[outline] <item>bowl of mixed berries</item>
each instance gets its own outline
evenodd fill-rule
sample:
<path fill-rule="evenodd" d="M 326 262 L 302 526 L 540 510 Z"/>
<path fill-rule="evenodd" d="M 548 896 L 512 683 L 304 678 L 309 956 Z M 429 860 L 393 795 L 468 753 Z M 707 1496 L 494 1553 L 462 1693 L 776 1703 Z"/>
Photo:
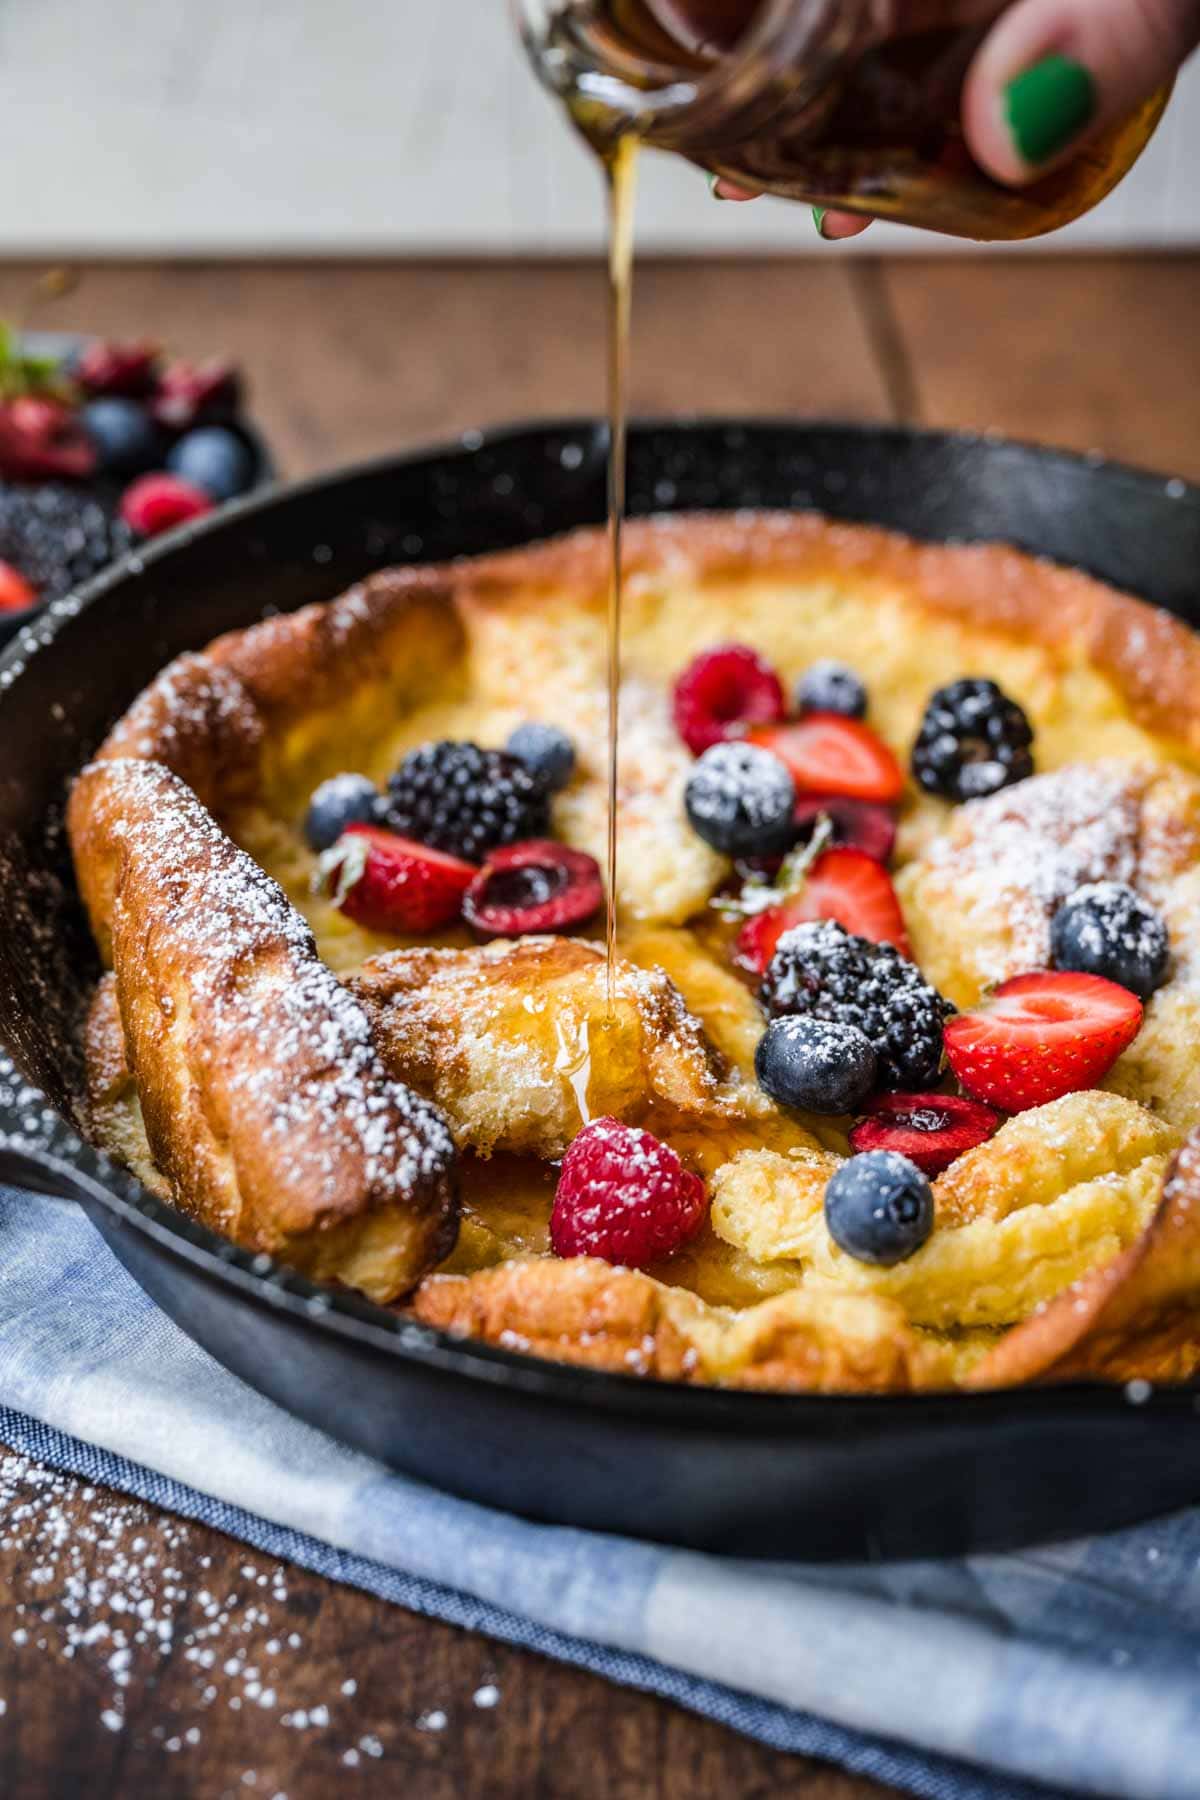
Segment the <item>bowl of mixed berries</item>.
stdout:
<path fill-rule="evenodd" d="M 61 599 L 139 543 L 208 513 L 269 480 L 273 472 L 266 446 L 244 414 L 244 382 L 236 365 L 216 357 L 194 362 L 170 356 L 150 341 L 114 342 L 56 334 L 18 334 L 0 323 L 0 644 L 46 604 Z"/>

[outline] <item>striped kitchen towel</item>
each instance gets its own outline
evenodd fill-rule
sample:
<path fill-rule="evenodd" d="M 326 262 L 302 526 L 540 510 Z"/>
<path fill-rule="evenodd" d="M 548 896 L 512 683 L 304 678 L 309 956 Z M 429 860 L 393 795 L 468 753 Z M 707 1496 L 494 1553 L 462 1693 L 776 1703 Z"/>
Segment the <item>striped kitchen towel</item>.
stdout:
<path fill-rule="evenodd" d="M 442 1494 L 387 1470 L 284 1413 L 211 1360 L 141 1293 L 73 1203 L 0 1190 L 0 1437 L 12 1447 L 216 1527 L 270 1553 L 424 1613 L 584 1666 L 615 1681 L 657 1693 L 778 1747 L 820 1757 L 934 1800 L 1014 1800 L 1065 1791 L 1133 1800 L 1196 1800 L 1200 1795 L 1200 1511 L 1116 1535 L 1035 1552 L 913 1564 L 844 1568 L 740 1562 L 522 1521 Z"/>

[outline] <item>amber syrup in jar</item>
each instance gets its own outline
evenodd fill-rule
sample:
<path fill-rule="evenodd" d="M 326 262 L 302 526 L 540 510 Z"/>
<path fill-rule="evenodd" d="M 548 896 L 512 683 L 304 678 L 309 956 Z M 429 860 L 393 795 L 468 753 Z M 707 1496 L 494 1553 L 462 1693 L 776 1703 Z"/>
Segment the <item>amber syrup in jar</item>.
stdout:
<path fill-rule="evenodd" d="M 974 163 L 965 145 L 960 118 L 961 91 L 968 64 L 1004 0 L 521 0 L 524 35 L 536 66 L 595 146 L 611 144 L 628 131 L 745 186 L 823 206 L 863 212 L 970 239 L 1021 239 L 1054 230 L 1094 207 L 1129 169 L 1149 140 L 1170 92 L 1165 89 L 1094 140 L 1068 163 L 1018 191 L 995 182 Z"/>

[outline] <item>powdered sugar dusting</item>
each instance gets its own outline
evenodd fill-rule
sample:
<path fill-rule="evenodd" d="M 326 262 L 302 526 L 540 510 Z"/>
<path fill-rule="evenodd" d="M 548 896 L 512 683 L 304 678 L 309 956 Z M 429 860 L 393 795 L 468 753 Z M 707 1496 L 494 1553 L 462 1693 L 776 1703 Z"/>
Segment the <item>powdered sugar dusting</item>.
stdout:
<path fill-rule="evenodd" d="M 184 656 L 168 666 L 132 705 L 120 729 L 122 746 L 132 755 L 172 762 L 172 753 L 199 730 L 205 730 L 217 744 L 233 736 L 236 728 L 260 728 L 243 686 L 231 672 L 203 657 Z"/>
<path fill-rule="evenodd" d="M 1136 765 L 1112 762 L 1070 766 L 1026 781 L 987 798 L 965 804 L 951 832 L 931 845 L 924 861 L 953 895 L 956 914 L 969 925 L 974 914 L 984 977 L 998 981 L 1019 970 L 1045 966 L 1050 957 L 1049 926 L 1056 908 L 1080 887 L 1106 880 L 1132 886 L 1137 876 L 1143 775 Z M 983 948 L 1000 920 L 1007 928 L 1011 942 L 990 958 Z"/>
<path fill-rule="evenodd" d="M 445 1173 L 454 1155 L 449 1131 L 433 1107 L 387 1076 L 376 1052 L 365 1012 L 320 959 L 309 927 L 273 880 L 226 837 L 184 784 L 151 763 L 120 760 L 103 765 L 111 790 L 112 835 L 127 839 L 137 867 L 151 872 L 160 906 L 150 927 L 184 948 L 192 1018 L 202 1018 L 203 1053 L 248 1106 L 265 1140 L 285 1147 L 292 1177 L 332 1201 L 343 1184 L 346 1151 L 357 1152 L 362 1177 L 379 1204 L 402 1199 Z M 236 1054 L 236 1044 L 249 1027 L 257 1034 L 254 1060 Z"/>

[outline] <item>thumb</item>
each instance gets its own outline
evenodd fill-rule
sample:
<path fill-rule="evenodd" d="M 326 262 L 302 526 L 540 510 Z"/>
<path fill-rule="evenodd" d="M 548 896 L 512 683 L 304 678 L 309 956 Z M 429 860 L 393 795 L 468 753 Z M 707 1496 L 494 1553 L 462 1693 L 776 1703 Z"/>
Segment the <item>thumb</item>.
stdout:
<path fill-rule="evenodd" d="M 1200 0 L 1019 0 L 1002 15 L 974 60 L 964 88 L 963 115 L 968 144 L 976 160 L 997 179 L 1015 186 L 1031 180 L 1079 150 L 1095 132 L 1123 118 L 1167 83 L 1200 39 Z"/>

